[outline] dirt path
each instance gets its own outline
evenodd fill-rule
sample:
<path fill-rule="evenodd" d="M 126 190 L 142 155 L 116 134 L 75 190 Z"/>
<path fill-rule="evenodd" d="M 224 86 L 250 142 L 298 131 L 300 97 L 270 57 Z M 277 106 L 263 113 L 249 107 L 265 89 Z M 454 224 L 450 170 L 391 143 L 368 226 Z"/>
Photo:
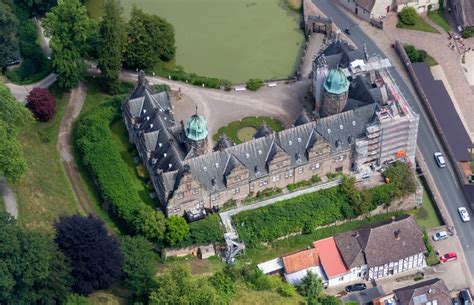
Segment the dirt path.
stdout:
<path fill-rule="evenodd" d="M 85 86 L 81 81 L 78 86 L 71 91 L 67 107 L 64 115 L 61 121 L 58 140 L 57 148 L 59 152 L 70 183 L 73 189 L 75 195 L 81 207 L 85 213 L 96 215 L 93 205 L 88 195 L 80 178 L 80 174 L 73 158 L 72 133 L 73 125 L 80 113 L 86 97 Z"/>
<path fill-rule="evenodd" d="M 0 177 L 0 195 L 3 199 L 3 200 L 5 207 L 5 211 L 12 215 L 13 217 L 17 219 L 18 217 L 18 211 L 17 202 L 13 192 L 11 190 L 8 186 L 7 183 L 6 179 L 4 177 Z"/>

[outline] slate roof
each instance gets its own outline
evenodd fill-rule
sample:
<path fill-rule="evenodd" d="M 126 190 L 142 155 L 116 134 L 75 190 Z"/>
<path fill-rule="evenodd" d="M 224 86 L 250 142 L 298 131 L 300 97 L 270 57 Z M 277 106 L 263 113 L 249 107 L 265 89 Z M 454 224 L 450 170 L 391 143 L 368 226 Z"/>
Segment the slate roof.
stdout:
<path fill-rule="evenodd" d="M 254 140 L 255 139 L 268 136 L 273 133 L 273 130 L 264 122 L 257 130 L 253 136 Z"/>
<path fill-rule="evenodd" d="M 221 151 L 234 145 L 234 143 L 230 140 L 226 134 L 222 134 L 219 138 L 215 145 L 213 149 L 215 151 Z"/>
<path fill-rule="evenodd" d="M 318 266 L 320 263 L 318 256 L 318 251 L 313 248 L 301 251 L 291 254 L 282 257 L 282 259 L 286 274 L 287 273 L 292 273 L 296 272 L 312 267 Z"/>
<path fill-rule="evenodd" d="M 367 11 L 371 12 L 375 4 L 376 0 L 356 0 L 356 3 L 360 6 L 367 10 Z"/>
<path fill-rule="evenodd" d="M 293 125 L 294 126 L 298 126 L 311 122 L 311 120 L 307 113 L 305 109 L 303 108 L 302 112 L 298 118 L 296 120 Z"/>
<path fill-rule="evenodd" d="M 400 305 L 417 305 L 426 304 L 429 302 L 437 301 L 437 305 L 451 305 L 451 298 L 450 293 L 443 280 L 436 278 L 432 279 L 394 290 L 394 294 L 395 294 Z"/>
<path fill-rule="evenodd" d="M 321 61 L 326 61 L 329 69 L 348 68 L 351 62 L 358 59 L 365 59 L 365 53 L 363 48 L 352 49 L 346 41 L 340 40 L 336 40 L 329 44 L 323 51 L 320 55 L 316 57 L 315 61 L 318 63 Z"/>
<path fill-rule="evenodd" d="M 401 259 L 427 251 L 423 241 L 423 233 L 415 221 L 413 216 L 404 215 L 389 221 L 372 225 L 358 230 L 344 233 L 335 236 L 336 244 L 341 254 L 346 265 L 350 268 L 367 264 L 369 268 L 383 265 L 387 263 L 399 261 Z"/>

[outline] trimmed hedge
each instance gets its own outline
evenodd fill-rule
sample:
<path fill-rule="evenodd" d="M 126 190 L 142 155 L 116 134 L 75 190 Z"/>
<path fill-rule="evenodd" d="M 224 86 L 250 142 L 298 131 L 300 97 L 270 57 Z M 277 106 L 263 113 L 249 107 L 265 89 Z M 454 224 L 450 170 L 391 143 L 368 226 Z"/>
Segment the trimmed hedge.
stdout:
<path fill-rule="evenodd" d="M 209 88 L 217 89 L 224 88 L 227 90 L 229 90 L 231 86 L 231 82 L 227 80 L 202 76 L 200 76 L 194 73 L 188 73 L 184 71 L 182 67 L 178 66 L 175 69 L 171 70 L 160 67 L 153 70 L 157 75 L 168 78 L 170 77 L 173 80 L 181 81 L 189 83 L 196 86 L 200 86 L 204 85 L 204 87 Z"/>
<path fill-rule="evenodd" d="M 111 213 L 118 221 L 122 227 L 134 233 L 139 233 L 136 224 L 140 222 L 138 215 L 140 210 L 147 210 L 151 213 L 153 209 L 145 204 L 139 197 L 137 192 L 130 192 L 129 189 L 132 184 L 132 178 L 117 148 L 113 141 L 110 128 L 110 124 L 115 120 L 120 118 L 120 107 L 123 97 L 115 97 L 110 101 L 105 103 L 88 113 L 79 120 L 75 133 L 77 146 L 83 163 L 93 176 L 105 203 Z"/>
<path fill-rule="evenodd" d="M 308 231 L 308 228 L 314 228 L 330 224 L 336 221 L 354 217 L 360 215 L 361 207 L 354 204 L 354 198 L 357 194 L 363 201 L 364 209 L 370 211 L 382 204 L 388 205 L 394 199 L 400 196 L 401 191 L 397 190 L 398 183 L 388 183 L 371 189 L 359 192 L 354 187 L 350 188 L 350 194 L 345 193 L 342 186 L 337 187 L 299 196 L 294 198 L 275 203 L 275 204 L 250 211 L 245 211 L 233 216 L 233 220 L 237 229 L 240 238 L 250 246 L 264 242 L 269 242 L 286 235 L 296 232 Z"/>

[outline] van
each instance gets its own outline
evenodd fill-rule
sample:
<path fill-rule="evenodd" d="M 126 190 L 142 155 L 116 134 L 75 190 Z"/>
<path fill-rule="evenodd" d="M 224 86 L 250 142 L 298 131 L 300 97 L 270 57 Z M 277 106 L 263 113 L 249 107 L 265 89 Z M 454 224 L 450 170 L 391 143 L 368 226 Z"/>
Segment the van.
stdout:
<path fill-rule="evenodd" d="M 465 289 L 460 292 L 459 297 L 461 301 L 461 305 L 472 305 L 472 298 L 470 293 L 468 289 Z"/>

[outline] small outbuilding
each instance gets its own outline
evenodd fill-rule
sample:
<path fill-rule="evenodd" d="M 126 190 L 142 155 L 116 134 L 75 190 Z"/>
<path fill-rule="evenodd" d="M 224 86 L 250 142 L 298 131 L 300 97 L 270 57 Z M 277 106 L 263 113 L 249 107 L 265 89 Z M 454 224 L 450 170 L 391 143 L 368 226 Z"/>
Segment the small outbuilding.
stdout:
<path fill-rule="evenodd" d="M 213 245 L 208 245 L 206 246 L 200 246 L 198 249 L 198 258 L 203 259 L 203 260 L 215 255 L 216 254 Z"/>

